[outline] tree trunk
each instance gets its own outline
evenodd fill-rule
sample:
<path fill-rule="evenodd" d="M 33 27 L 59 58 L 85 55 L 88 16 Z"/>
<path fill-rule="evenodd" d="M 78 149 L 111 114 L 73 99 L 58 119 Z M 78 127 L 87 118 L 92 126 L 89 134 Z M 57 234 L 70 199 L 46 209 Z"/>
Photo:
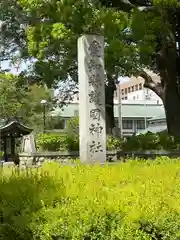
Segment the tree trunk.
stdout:
<path fill-rule="evenodd" d="M 106 113 L 106 130 L 107 134 L 112 134 L 113 130 L 114 126 L 115 128 L 114 113 L 114 92 L 116 89 L 115 84 L 111 83 L 113 84 L 108 83 L 110 84 L 105 85 L 105 97 Z"/>
<path fill-rule="evenodd" d="M 162 79 L 161 77 L 161 83 L 155 83 L 152 79 L 146 72 L 142 71 L 138 75 L 144 78 L 145 81 L 144 86 L 150 89 L 156 93 L 162 100 L 164 105 L 165 111 L 166 116 L 167 128 L 169 134 L 176 137 L 180 137 L 180 90 L 178 84 L 176 80 L 176 71 L 172 71 L 171 78 L 166 77 L 170 75 L 170 71 L 166 76 L 165 73 Z M 163 87 L 162 83 L 166 83 Z"/>
<path fill-rule="evenodd" d="M 178 88 L 176 83 L 172 84 L 172 83 L 167 85 L 164 91 L 164 104 L 166 116 L 167 126 L 168 132 L 170 135 L 180 137 L 180 95 L 178 91 Z"/>

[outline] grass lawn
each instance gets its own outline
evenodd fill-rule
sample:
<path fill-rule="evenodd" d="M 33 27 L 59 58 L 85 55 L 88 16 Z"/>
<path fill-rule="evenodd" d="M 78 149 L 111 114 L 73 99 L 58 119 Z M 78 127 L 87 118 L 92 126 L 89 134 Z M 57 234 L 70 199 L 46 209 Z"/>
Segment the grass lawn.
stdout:
<path fill-rule="evenodd" d="M 0 191 L 0 212 L 1 216 L 0 233 L 3 240 L 9 240 L 13 239 L 24 240 L 51 240 L 56 239 L 91 240 L 98 239 L 103 240 L 110 239 L 108 240 L 155 239 L 180 239 L 180 159 L 172 160 L 165 158 L 160 158 L 155 161 L 129 161 L 126 163 L 109 164 L 101 166 L 97 165 L 82 165 L 70 166 L 60 165 L 53 163 L 44 164 L 42 168 L 25 171 L 18 173 L 11 169 L 4 169 L 1 174 Z"/>

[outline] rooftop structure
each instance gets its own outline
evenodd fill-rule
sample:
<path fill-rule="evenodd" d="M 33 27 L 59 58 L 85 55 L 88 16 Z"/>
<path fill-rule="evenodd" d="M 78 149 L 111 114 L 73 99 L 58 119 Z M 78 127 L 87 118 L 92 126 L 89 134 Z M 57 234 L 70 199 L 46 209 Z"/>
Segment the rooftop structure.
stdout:
<path fill-rule="evenodd" d="M 146 103 L 158 104 L 162 104 L 162 100 L 151 90 L 143 87 L 144 83 L 144 79 L 140 77 L 135 77 L 133 76 L 126 81 L 119 84 L 119 89 L 121 92 L 121 96 L 122 102 L 126 103 L 137 101 L 137 103 L 141 101 L 141 102 L 146 101 Z M 153 79 L 153 81 L 158 82 L 160 81 L 160 79 L 158 75 L 152 72 L 147 70 L 147 73 L 151 75 Z M 79 101 L 79 94 L 74 94 L 73 99 L 72 97 L 71 103 L 78 103 Z M 118 103 L 119 102 L 118 95 L 118 91 L 117 89 L 114 93 L 114 103 Z"/>
<path fill-rule="evenodd" d="M 164 109 L 162 105 L 158 104 L 153 104 L 149 103 L 145 105 L 141 102 L 137 103 L 135 100 L 134 103 L 128 103 L 128 100 L 127 103 L 122 103 L 121 111 L 122 113 L 122 125 L 123 135 L 125 136 L 129 136 L 135 133 L 145 129 L 145 128 L 147 124 L 150 119 L 159 115 L 160 114 L 164 115 Z M 66 126 L 66 121 L 72 117 L 80 115 L 79 114 L 79 104 L 77 103 L 72 103 L 70 104 L 69 104 L 65 107 L 63 109 L 57 108 L 51 113 L 51 116 L 54 117 L 58 116 L 64 119 L 64 129 Z M 114 114 L 116 123 L 117 125 L 118 119 L 118 111 L 119 105 L 115 103 L 114 108 Z"/>
<path fill-rule="evenodd" d="M 156 133 L 160 132 L 165 131 L 167 130 L 167 126 L 165 112 L 160 112 L 157 116 L 152 118 L 148 120 L 148 128 L 143 130 L 138 133 L 139 134 L 143 134 L 149 132 Z"/>
<path fill-rule="evenodd" d="M 153 102 L 156 104 L 162 104 L 162 100 L 151 90 L 143 87 L 144 81 L 144 79 L 140 77 L 135 78 L 137 77 L 132 76 L 128 81 L 120 83 L 119 86 L 121 93 L 121 99 L 124 100 L 132 100 L 144 101 L 148 100 Z M 159 82 L 160 80 L 160 79 L 158 75 L 152 72 L 147 70 L 146 72 L 151 76 L 154 82 Z M 116 90 L 114 96 L 114 101 L 117 102 L 118 100 L 118 90 Z"/>
<path fill-rule="evenodd" d="M 10 121 L 1 121 L 0 126 L 0 141 L 1 151 L 4 152 L 4 160 L 6 161 L 10 160 L 14 160 L 15 152 L 15 139 L 31 133 L 32 131 L 32 129 L 24 125 L 18 121 L 17 120 L 14 120 Z"/>

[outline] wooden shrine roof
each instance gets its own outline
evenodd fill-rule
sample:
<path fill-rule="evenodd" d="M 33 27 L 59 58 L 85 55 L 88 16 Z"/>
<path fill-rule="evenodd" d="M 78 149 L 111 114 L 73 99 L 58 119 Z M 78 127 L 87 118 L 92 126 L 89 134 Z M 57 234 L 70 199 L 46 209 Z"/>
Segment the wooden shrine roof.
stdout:
<path fill-rule="evenodd" d="M 10 122 L 5 121 L 0 123 L 0 136 L 1 134 L 0 138 L 2 136 L 10 136 L 12 133 L 14 137 L 18 137 L 29 134 L 34 130 L 26 126 L 20 122 L 16 120 L 12 120 L 14 121 L 8 121 Z"/>

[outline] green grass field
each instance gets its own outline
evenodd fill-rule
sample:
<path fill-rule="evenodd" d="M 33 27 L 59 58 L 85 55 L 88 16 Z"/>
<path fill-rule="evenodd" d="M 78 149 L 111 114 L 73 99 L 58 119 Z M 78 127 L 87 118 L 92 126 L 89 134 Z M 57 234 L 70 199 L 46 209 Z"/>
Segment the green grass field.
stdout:
<path fill-rule="evenodd" d="M 60 239 L 67 240 L 71 239 L 76 240 L 92 240 L 96 239 L 105 240 L 114 240 L 165 239 L 180 240 L 180 160 L 170 160 L 166 158 L 162 158 L 155 161 L 130 161 L 126 163 L 108 164 L 103 166 L 95 165 L 89 165 L 63 166 L 53 163 L 45 164 L 42 168 L 25 171 L 18 173 L 11 169 L 4 169 L 1 174 L 0 191 L 0 212 L 1 216 L 0 231 L 3 240 L 11 240 L 15 239 L 20 240 L 47 240 Z"/>

